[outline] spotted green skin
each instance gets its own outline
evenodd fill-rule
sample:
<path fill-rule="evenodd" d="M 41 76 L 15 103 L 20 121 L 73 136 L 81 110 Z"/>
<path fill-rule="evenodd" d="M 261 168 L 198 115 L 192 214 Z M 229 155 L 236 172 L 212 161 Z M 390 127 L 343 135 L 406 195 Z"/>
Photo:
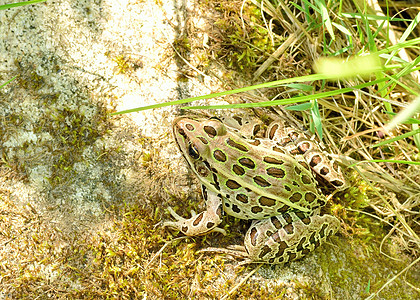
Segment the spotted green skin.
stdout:
<path fill-rule="evenodd" d="M 219 119 L 196 119 L 182 116 L 174 121 L 173 129 L 176 142 L 185 159 L 202 184 L 203 197 L 206 201 L 206 210 L 185 220 L 170 209 L 171 214 L 175 217 L 176 222 L 165 222 L 164 226 L 175 228 L 190 236 L 201 235 L 213 231 L 224 231 L 216 227 L 221 221 L 223 212 L 238 218 L 255 220 L 246 234 L 242 254 L 250 262 L 264 262 L 274 264 L 281 264 L 302 257 L 324 242 L 327 237 L 339 229 L 339 221 L 331 215 L 319 215 L 320 208 L 326 204 L 326 198 L 318 189 L 314 174 L 314 167 L 325 168 L 325 165 L 313 164 L 311 160 L 314 155 L 321 156 L 320 161 L 326 161 L 325 157 L 311 144 L 313 154 L 309 154 L 309 164 L 302 153 L 293 154 L 294 149 L 299 149 L 298 144 L 292 145 L 281 141 L 284 137 L 276 135 L 276 130 L 284 135 L 284 130 L 278 131 L 279 127 L 268 132 L 271 136 L 260 138 L 252 138 L 249 133 L 247 137 L 241 134 L 241 124 L 231 125 Z M 335 183 L 341 187 L 345 181 L 339 176 L 332 176 Z M 332 166 L 327 165 L 328 171 L 335 172 Z M 302 137 L 294 139 L 302 144 Z"/>

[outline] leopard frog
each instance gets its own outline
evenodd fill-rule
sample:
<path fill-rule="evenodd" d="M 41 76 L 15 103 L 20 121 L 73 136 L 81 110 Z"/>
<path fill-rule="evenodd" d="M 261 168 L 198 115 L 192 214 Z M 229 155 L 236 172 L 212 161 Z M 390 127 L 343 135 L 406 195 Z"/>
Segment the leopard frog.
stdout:
<path fill-rule="evenodd" d="M 213 118 L 179 117 L 173 122 L 173 131 L 178 146 L 189 166 L 202 183 L 202 195 L 206 202 L 206 210 L 198 214 L 192 213 L 192 218 L 184 219 L 169 208 L 170 213 L 177 221 L 165 222 L 163 226 L 174 228 L 189 236 L 201 235 L 214 231 L 225 232 L 217 226 L 221 223 L 223 212 L 241 219 L 254 220 L 246 234 L 241 254 L 249 262 L 263 262 L 273 264 L 282 264 L 302 257 L 324 242 L 328 236 L 335 233 L 339 227 L 339 220 L 330 215 L 320 215 L 320 208 L 326 204 L 326 197 L 318 190 L 316 177 L 321 177 L 338 189 L 346 185 L 339 167 L 325 156 L 314 141 L 309 140 L 303 132 L 288 127 L 282 122 L 272 122 L 261 135 L 261 124 L 250 124 L 240 118 L 223 119 Z"/>

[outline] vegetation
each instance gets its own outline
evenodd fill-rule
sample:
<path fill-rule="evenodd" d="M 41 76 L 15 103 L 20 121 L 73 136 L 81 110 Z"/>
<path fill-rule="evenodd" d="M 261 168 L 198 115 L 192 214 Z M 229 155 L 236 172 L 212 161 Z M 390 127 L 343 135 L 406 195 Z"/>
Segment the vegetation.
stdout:
<path fill-rule="evenodd" d="M 267 0 L 255 1 L 218 0 L 200 2 L 199 10 L 214 12 L 211 32 L 201 32 L 192 25 L 172 46 L 174 56 L 188 68 L 179 80 L 202 74 L 216 77 L 227 87 L 227 91 L 143 108 L 137 110 L 191 102 L 195 100 L 241 93 L 248 102 L 226 106 L 207 106 L 216 109 L 237 107 L 248 108 L 287 105 L 301 122 L 319 136 L 344 165 L 352 188 L 334 195 L 330 210 L 343 221 L 340 236 L 331 238 L 350 263 L 339 261 L 331 267 L 329 256 L 335 250 L 327 248 L 317 252 L 320 270 L 329 270 L 333 281 L 343 277 L 353 278 L 352 271 L 364 275 L 367 281 L 362 283 L 357 296 L 391 298 L 395 293 L 395 283 L 408 285 L 415 293 L 419 291 L 417 270 L 420 261 L 419 214 L 420 201 L 419 54 L 418 7 L 402 8 L 398 1 L 377 2 L 375 7 L 368 6 L 365 1 L 327 1 L 319 0 L 285 1 Z M 102 202 L 107 213 L 97 228 L 84 232 L 65 232 L 55 226 L 55 219 L 28 204 L 21 206 L 11 201 L 11 190 L 0 186 L 0 248 L 7 250 L 0 252 L 0 298 L 43 298 L 132 299 L 136 298 L 171 299 L 252 299 L 299 296 L 308 299 L 329 299 L 318 286 L 292 278 L 295 290 L 291 293 L 286 285 L 246 279 L 263 267 L 267 272 L 278 267 L 257 266 L 237 266 L 233 278 L 226 275 L 233 267 L 225 256 L 203 254 L 196 251 L 211 245 L 240 244 L 247 225 L 229 216 L 222 225 L 230 233 L 225 237 L 215 235 L 193 238 L 186 238 L 156 226 L 165 217 L 163 203 L 156 192 L 143 195 L 136 193 L 131 197 L 140 201 L 126 202 L 127 194 L 116 187 L 114 191 L 121 201 L 117 203 Z M 89 164 L 85 154 L 87 148 L 101 141 L 113 122 L 102 107 L 97 106 L 95 118 L 88 118 L 76 108 L 45 111 L 36 130 L 46 131 L 57 143 L 52 155 L 51 173 L 47 179 L 52 187 L 64 186 L 71 182 L 76 164 Z M 152 145 L 159 141 L 137 140 L 147 151 L 141 152 L 142 164 L 134 166 L 145 173 L 147 180 L 163 185 L 160 169 L 172 172 L 169 162 L 161 162 Z M 10 180 L 25 179 L 27 166 L 33 163 L 33 156 L 23 160 L 13 160 L 1 151 L 1 176 Z M 17 80 L 8 84 L 17 84 L 32 92 L 42 89 L 46 79 L 36 73 L 19 69 Z M 116 75 L 130 75 L 137 67 L 129 56 L 112 54 Z M 184 212 L 199 208 L 194 195 L 170 195 L 172 204 Z M 4 141 L 12 128 L 24 122 L 21 116 L 10 114 L 0 126 L 0 140 Z M 111 161 L 122 152 L 118 147 L 107 149 L 94 146 L 96 160 Z M 379 268 L 389 268 L 389 256 L 398 272 L 374 281 L 370 273 L 380 274 Z M 195 38 L 198 33 L 209 35 L 206 46 Z M 58 95 L 50 95 L 39 102 L 46 104 L 57 101 Z M 223 65 L 224 74 L 214 74 L 211 67 Z M 26 144 L 19 151 L 27 153 L 30 145 Z M 341 59 L 321 61 L 323 57 Z M 196 59 L 188 61 L 192 53 Z"/>

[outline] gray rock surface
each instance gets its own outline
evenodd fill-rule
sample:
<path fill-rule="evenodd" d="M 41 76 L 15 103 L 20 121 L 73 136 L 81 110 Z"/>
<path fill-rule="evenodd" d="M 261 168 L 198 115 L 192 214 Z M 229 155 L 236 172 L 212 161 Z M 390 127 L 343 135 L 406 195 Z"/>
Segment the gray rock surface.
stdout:
<path fill-rule="evenodd" d="M 172 44 L 181 37 L 187 35 L 190 21 L 203 30 L 188 38 L 206 46 L 206 31 L 211 29 L 207 15 L 203 16 L 198 4 L 190 1 L 80 1 L 60 0 L 7 10 L 0 11 L 1 36 L 0 41 L 0 81 L 4 82 L 16 75 L 16 80 L 0 90 L 0 120 L 1 190 L 9 192 L 10 203 L 23 208 L 30 207 L 67 235 L 83 235 L 110 226 L 109 208 L 120 203 L 148 205 L 157 200 L 162 212 L 170 199 L 179 197 L 197 190 L 179 184 L 188 172 L 171 137 L 171 122 L 179 111 L 177 106 L 119 116 L 109 116 L 109 112 L 200 95 L 223 90 L 222 86 L 210 72 L 204 76 L 196 72 L 175 53 Z M 318 250 L 303 261 L 284 267 L 263 266 L 250 280 L 269 286 L 285 286 L 289 299 L 309 298 L 314 290 L 325 299 L 360 299 L 370 280 L 376 289 L 400 269 L 392 264 L 385 268 L 386 258 L 376 257 L 376 262 L 370 262 L 368 257 L 348 257 L 355 250 L 342 235 L 332 238 L 331 245 Z M 399 279 L 386 293 L 379 295 L 380 299 L 409 299 L 414 293 Z M 6 258 L 20 246 L 0 235 L 0 257 Z M 0 299 L 7 299 L 14 289 L 0 279 Z M 58 276 L 50 265 L 45 265 L 40 272 L 48 273 L 52 283 Z M 236 272 L 230 268 L 231 272 L 214 279 L 215 285 L 223 286 L 223 282 Z M 75 279 L 68 278 L 69 290 L 82 288 Z M 195 66 L 199 60 L 197 53 L 189 53 L 186 58 Z M 223 74 L 224 70 L 213 67 L 212 74 Z M 189 73 L 193 74 L 185 81 L 179 77 Z M 43 262 L 30 262 L 35 269 Z M 163 219 L 170 217 L 164 213 Z"/>

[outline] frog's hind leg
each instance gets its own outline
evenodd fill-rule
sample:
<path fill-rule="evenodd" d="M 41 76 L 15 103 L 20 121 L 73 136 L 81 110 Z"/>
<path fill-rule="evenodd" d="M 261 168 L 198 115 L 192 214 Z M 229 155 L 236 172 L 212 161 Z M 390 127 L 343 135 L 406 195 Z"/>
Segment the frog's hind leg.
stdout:
<path fill-rule="evenodd" d="M 222 203 L 223 201 L 221 195 L 216 194 L 212 192 L 207 192 L 205 186 L 202 186 L 202 192 L 203 196 L 206 201 L 206 211 L 196 214 L 192 211 L 192 217 L 188 219 L 183 218 L 170 208 L 167 208 L 171 214 L 176 220 L 175 222 L 170 221 L 164 222 L 163 225 L 165 227 L 169 227 L 180 230 L 184 234 L 189 236 L 193 236 L 205 234 L 214 231 L 220 232 L 224 234 L 226 233 L 223 229 L 216 227 L 222 222 L 223 207 Z"/>
<path fill-rule="evenodd" d="M 282 264 L 303 257 L 324 242 L 328 236 L 336 232 L 340 225 L 338 219 L 330 215 L 325 215 L 321 216 L 317 215 L 307 215 L 301 212 L 290 212 L 279 216 L 275 216 L 268 219 L 254 221 L 250 228 L 246 234 L 244 244 L 250 260 L 257 262 L 264 262 L 272 264 Z"/>

